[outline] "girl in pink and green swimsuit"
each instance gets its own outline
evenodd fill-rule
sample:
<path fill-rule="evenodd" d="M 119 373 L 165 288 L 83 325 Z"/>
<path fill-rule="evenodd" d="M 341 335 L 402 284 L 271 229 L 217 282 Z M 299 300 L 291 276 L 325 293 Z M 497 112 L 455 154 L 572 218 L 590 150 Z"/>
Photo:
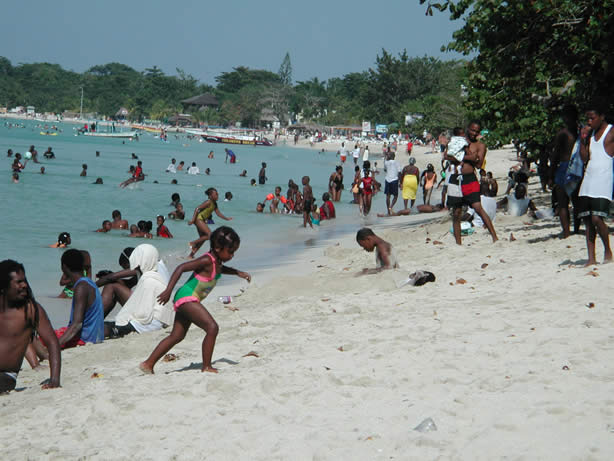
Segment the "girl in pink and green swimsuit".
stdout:
<path fill-rule="evenodd" d="M 158 301 L 162 304 L 167 303 L 174 287 L 183 273 L 193 271 L 193 273 L 186 283 L 177 291 L 174 298 L 175 318 L 171 334 L 158 344 L 147 360 L 140 364 L 140 369 L 144 372 L 153 374 L 154 367 L 158 360 L 167 353 L 177 344 L 183 340 L 192 322 L 207 332 L 202 345 L 202 354 L 203 358 L 202 371 L 217 373 L 217 369 L 213 368 L 211 362 L 214 347 L 219 328 L 214 319 L 201 302 L 214 288 L 221 274 L 227 274 L 236 275 L 250 282 L 251 278 L 250 274 L 222 265 L 227 261 L 231 260 L 240 245 L 240 239 L 236 232 L 228 226 L 221 226 L 211 234 L 210 241 L 211 248 L 209 252 L 198 258 L 180 265 L 174 271 L 167 287 L 158 297 Z"/>

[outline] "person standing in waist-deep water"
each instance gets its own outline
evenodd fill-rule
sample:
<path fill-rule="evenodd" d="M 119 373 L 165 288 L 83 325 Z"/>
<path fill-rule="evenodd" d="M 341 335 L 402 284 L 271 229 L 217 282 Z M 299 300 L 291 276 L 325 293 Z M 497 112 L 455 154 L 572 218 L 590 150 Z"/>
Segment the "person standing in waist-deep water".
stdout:
<path fill-rule="evenodd" d="M 581 129 L 581 155 L 583 162 L 587 165 L 579 193 L 579 217 L 585 220 L 588 257 L 587 265 L 596 264 L 595 248 L 596 236 L 598 232 L 604 246 L 604 263 L 612 260 L 608 227 L 604 220 L 609 214 L 610 203 L 612 199 L 613 183 L 614 130 L 605 120 L 605 108 L 601 102 L 592 102 L 586 111 L 587 125 Z"/>
<path fill-rule="evenodd" d="M 265 184 L 267 179 L 269 179 L 266 176 L 266 170 L 267 164 L 264 162 L 262 162 L 262 166 L 258 176 L 258 181 L 260 185 L 264 185 Z"/>

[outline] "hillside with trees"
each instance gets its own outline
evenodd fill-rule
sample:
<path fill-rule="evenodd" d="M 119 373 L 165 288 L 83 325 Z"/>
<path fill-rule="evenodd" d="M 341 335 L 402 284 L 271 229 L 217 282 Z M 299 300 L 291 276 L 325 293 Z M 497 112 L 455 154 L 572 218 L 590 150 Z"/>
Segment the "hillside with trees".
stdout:
<path fill-rule="evenodd" d="M 407 113 L 421 113 L 424 117 L 420 122 L 434 129 L 456 125 L 464 119 L 460 85 L 465 75 L 466 61 L 443 61 L 430 57 L 409 58 L 405 51 L 395 56 L 383 49 L 372 68 L 323 81 L 315 77 L 306 81 L 293 82 L 290 55 L 286 53 L 278 72 L 238 66 L 215 77 L 216 86 L 201 84 L 197 78 L 177 68 L 174 76 L 167 75 L 156 66 L 138 71 L 124 64 L 112 63 L 94 66 L 82 73 L 65 70 L 56 64 L 41 63 L 13 65 L 7 58 L 0 58 L 0 104 L 9 107 L 32 105 L 40 112 L 79 111 L 82 88 L 84 112 L 113 116 L 121 106 L 127 109 L 131 120 L 153 119 L 162 120 L 183 111 L 181 101 L 199 94 L 212 93 L 220 103 L 218 109 L 206 108 L 192 111 L 193 121 L 224 125 L 240 122 L 244 126 L 252 127 L 262 123 L 264 114 L 268 114 L 269 120 L 300 120 L 321 124 L 358 124 L 364 120 L 386 124 L 394 123 L 402 128 Z"/>

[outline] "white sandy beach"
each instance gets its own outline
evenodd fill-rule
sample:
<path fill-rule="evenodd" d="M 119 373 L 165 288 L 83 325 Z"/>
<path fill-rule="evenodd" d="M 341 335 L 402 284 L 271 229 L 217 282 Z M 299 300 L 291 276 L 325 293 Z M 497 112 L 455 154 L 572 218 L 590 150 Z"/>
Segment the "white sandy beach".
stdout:
<path fill-rule="evenodd" d="M 202 330 L 192 327 L 185 341 L 172 350 L 178 360 L 157 365 L 155 376 L 142 376 L 137 367 L 167 332 L 137 335 L 62 352 L 62 389 L 41 391 L 39 385 L 49 371 L 31 371 L 25 362 L 18 380 L 19 391 L 0 397 L 2 459 L 87 459 L 150 460 L 232 459 L 269 460 L 510 459 L 609 460 L 614 452 L 613 305 L 608 281 L 614 277 L 614 264 L 582 268 L 586 258 L 584 235 L 558 240 L 559 222 L 498 215 L 495 226 L 501 240 L 494 244 L 486 230 L 464 238 L 462 247 L 455 245 L 447 213 L 438 213 L 429 223 L 410 228 L 403 227 L 414 218 L 369 219 L 378 234 L 395 246 L 402 268 L 373 275 L 355 276 L 364 267 L 374 267 L 374 257 L 357 246 L 352 235 L 333 243 L 318 257 L 304 260 L 301 275 L 289 276 L 294 271 L 281 267 L 278 276 L 261 282 L 256 276 L 244 294 L 231 303 L 239 311 L 231 311 L 211 297 L 204 302 L 221 326 L 213 358 L 220 374 L 200 373 Z M 504 179 L 514 154 L 509 150 L 489 152 L 488 167 L 500 181 L 500 193 L 506 190 Z M 421 287 L 396 287 L 415 269 L 431 270 L 438 279 Z M 418 165 L 422 171 L 427 161 L 439 165 L 439 156 L 417 149 Z M 430 416 L 438 431 L 418 432 L 413 429 Z M 383 210 L 381 194 L 374 201 L 374 212 Z M 538 197 L 538 207 L 549 202 L 548 197 Z"/>

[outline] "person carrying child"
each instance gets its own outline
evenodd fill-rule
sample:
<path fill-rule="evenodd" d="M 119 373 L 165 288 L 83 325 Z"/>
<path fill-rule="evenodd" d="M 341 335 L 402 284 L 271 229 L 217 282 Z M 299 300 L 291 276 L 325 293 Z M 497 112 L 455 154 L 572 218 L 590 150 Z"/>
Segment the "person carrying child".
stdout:
<path fill-rule="evenodd" d="M 236 275 L 250 282 L 251 278 L 250 274 L 225 266 L 224 263 L 230 261 L 240 246 L 240 237 L 231 227 L 223 226 L 215 230 L 210 237 L 210 251 L 198 258 L 180 265 L 174 271 L 167 287 L 158 297 L 158 302 L 165 305 L 170 298 L 173 289 L 183 273 L 193 271 L 192 275 L 188 280 L 176 293 L 174 299 L 174 308 L 176 313 L 171 333 L 159 343 L 147 359 L 138 366 L 142 371 L 149 374 L 153 374 L 155 364 L 177 344 L 183 340 L 192 322 L 206 332 L 202 345 L 202 371 L 217 373 L 217 369 L 213 367 L 211 361 L 216 339 L 219 329 L 218 325 L 212 316 L 200 302 L 214 289 L 221 274 Z"/>

